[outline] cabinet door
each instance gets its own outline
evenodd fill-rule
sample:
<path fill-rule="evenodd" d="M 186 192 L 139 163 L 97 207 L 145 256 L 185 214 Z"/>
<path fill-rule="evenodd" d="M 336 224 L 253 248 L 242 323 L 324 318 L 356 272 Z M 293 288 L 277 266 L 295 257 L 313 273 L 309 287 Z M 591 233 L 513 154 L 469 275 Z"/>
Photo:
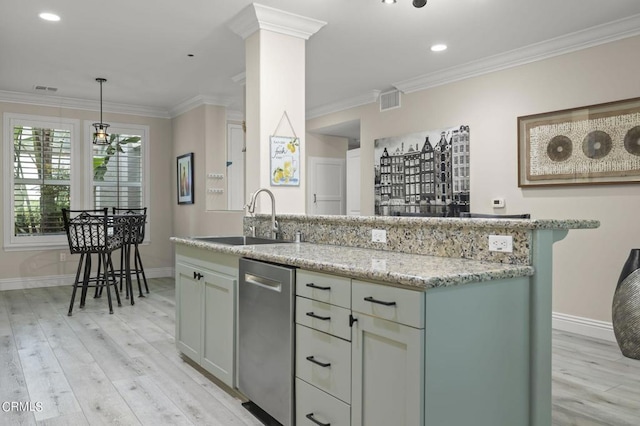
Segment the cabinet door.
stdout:
<path fill-rule="evenodd" d="M 424 425 L 424 415 L 422 405 L 424 398 L 424 330 L 361 314 L 357 314 L 352 337 L 352 426 L 404 426 Z"/>
<path fill-rule="evenodd" d="M 176 345 L 180 351 L 193 360 L 200 363 L 201 348 L 202 298 L 203 286 L 201 281 L 196 278 L 199 276 L 193 266 L 189 266 L 181 263 L 176 263 L 176 330 L 175 334 L 176 340 Z"/>
<path fill-rule="evenodd" d="M 235 330 L 234 323 L 236 278 L 215 272 L 204 272 L 204 308 L 203 331 L 204 338 L 201 359 L 201 364 L 204 368 L 230 387 L 234 386 L 234 342 Z"/>

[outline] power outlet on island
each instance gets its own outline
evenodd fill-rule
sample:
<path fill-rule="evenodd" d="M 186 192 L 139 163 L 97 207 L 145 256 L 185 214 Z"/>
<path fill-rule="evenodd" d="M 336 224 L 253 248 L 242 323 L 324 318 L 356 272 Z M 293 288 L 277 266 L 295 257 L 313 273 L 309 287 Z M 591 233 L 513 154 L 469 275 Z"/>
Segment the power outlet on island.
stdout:
<path fill-rule="evenodd" d="M 386 230 L 372 229 L 371 233 L 372 237 L 372 242 L 386 243 Z"/>
<path fill-rule="evenodd" d="M 504 235 L 489 235 L 489 251 L 500 252 L 513 252 L 513 237 L 509 235 L 510 236 Z"/>

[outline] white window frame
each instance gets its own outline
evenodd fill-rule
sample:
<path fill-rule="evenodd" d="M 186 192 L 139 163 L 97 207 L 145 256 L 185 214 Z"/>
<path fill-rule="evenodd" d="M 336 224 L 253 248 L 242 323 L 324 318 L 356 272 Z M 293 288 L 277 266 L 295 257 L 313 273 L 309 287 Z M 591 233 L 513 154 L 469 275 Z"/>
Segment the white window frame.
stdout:
<path fill-rule="evenodd" d="M 143 170 L 141 175 L 142 179 L 141 185 L 142 189 L 143 207 L 148 207 L 147 212 L 147 221 L 145 231 L 145 238 L 143 244 L 147 244 L 151 242 L 150 228 L 150 217 L 149 213 L 150 193 L 149 185 L 150 179 L 150 145 L 149 140 L 150 130 L 149 126 L 124 123 L 116 123 L 110 122 L 109 133 L 122 134 L 140 134 L 142 137 L 143 156 L 142 163 Z M 86 203 L 86 208 L 90 209 L 94 208 L 93 186 L 93 151 L 90 146 L 84 153 L 84 172 L 87 177 L 87 183 L 84 188 L 84 199 Z M 94 134 L 92 125 L 93 121 L 84 120 L 84 133 L 90 137 Z"/>
<path fill-rule="evenodd" d="M 36 236 L 14 236 L 15 217 L 13 208 L 14 204 L 13 139 L 13 132 L 14 126 L 19 125 L 47 128 L 57 128 L 68 129 L 72 132 L 70 140 L 71 146 L 70 196 L 71 210 L 80 208 L 81 185 L 80 172 L 82 168 L 80 162 L 82 158 L 79 144 L 80 120 L 63 118 L 12 113 L 4 112 L 3 117 L 4 139 L 3 143 L 4 191 L 3 201 L 4 205 L 4 250 L 9 251 L 43 249 L 61 249 L 69 247 L 66 235 Z"/>

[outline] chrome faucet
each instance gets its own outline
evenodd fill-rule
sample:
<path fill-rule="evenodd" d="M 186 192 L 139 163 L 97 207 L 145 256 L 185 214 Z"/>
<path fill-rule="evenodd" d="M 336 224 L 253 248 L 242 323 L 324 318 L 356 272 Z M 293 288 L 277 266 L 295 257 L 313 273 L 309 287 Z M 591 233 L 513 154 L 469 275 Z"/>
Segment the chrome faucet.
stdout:
<path fill-rule="evenodd" d="M 251 194 L 249 202 L 247 205 L 249 214 L 254 214 L 257 195 L 261 192 L 266 192 L 270 196 L 271 200 L 271 230 L 272 238 L 277 239 L 279 230 L 278 224 L 275 218 L 275 198 L 272 192 L 265 188 L 261 188 Z"/>

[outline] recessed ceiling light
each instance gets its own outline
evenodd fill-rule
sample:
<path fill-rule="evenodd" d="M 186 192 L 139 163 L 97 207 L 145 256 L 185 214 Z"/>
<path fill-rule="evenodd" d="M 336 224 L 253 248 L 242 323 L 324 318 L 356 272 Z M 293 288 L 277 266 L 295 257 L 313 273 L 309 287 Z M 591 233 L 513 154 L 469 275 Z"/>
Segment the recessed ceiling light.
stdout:
<path fill-rule="evenodd" d="M 44 20 L 56 22 L 61 20 L 60 16 L 56 15 L 57 14 L 46 12 L 44 12 L 39 14 L 39 17 Z"/>
<path fill-rule="evenodd" d="M 392 4 L 396 3 L 396 0 L 382 0 L 382 3 L 387 4 Z"/>
<path fill-rule="evenodd" d="M 447 49 L 447 45 L 443 44 L 434 44 L 436 45 L 432 45 L 430 49 L 434 52 L 438 52 L 443 51 Z"/>

